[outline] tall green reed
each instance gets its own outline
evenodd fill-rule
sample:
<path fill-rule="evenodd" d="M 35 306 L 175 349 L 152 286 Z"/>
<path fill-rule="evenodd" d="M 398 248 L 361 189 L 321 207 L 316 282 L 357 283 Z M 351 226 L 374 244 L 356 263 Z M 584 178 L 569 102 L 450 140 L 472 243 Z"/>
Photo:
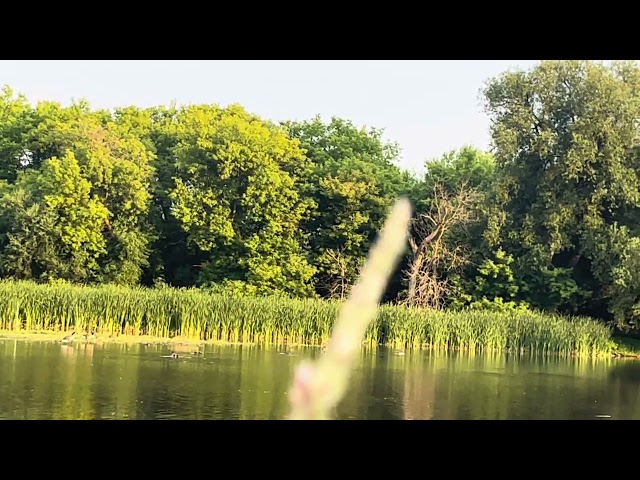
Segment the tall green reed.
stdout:
<path fill-rule="evenodd" d="M 129 288 L 109 285 L 93 286 L 52 285 L 27 282 L 0 281 L 0 329 L 7 331 L 45 331 L 94 330 L 104 335 L 148 335 L 165 338 L 183 336 L 196 340 L 250 343 L 324 345 L 328 343 L 341 302 L 310 299 L 257 298 L 233 296 L 194 289 L 159 289 Z M 495 312 L 478 310 L 456 311 L 437 311 L 388 305 L 383 305 L 377 310 L 362 339 L 371 345 L 385 345 L 399 349 L 414 348 L 481 350 L 533 350 L 556 354 L 578 353 L 582 355 L 605 354 L 611 351 L 611 332 L 606 326 L 591 319 L 566 317 L 536 312 Z"/>

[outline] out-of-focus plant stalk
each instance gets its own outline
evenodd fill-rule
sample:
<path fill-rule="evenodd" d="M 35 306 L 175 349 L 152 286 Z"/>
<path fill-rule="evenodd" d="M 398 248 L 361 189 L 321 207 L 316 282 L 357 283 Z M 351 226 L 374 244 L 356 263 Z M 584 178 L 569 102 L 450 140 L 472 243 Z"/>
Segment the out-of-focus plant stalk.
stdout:
<path fill-rule="evenodd" d="M 341 307 L 328 344 L 326 353 L 315 363 L 303 362 L 296 369 L 290 394 L 291 411 L 288 419 L 329 419 L 331 413 L 344 396 L 355 360 L 359 352 L 362 340 L 370 323 L 375 319 L 379 303 L 391 275 L 406 245 L 409 224 L 411 220 L 412 209 L 408 199 L 402 197 L 395 204 L 369 254 L 367 261 L 362 270 L 358 281 L 354 286 L 349 297 Z"/>

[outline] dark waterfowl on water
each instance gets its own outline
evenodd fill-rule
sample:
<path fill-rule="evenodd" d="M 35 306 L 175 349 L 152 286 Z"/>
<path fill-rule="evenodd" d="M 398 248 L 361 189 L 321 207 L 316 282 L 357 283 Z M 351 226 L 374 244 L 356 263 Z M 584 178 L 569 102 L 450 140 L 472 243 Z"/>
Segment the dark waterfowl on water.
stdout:
<path fill-rule="evenodd" d="M 75 330 L 71 335 L 68 335 L 64 337 L 61 341 L 63 343 L 67 343 L 71 341 L 73 341 L 72 340 L 76 334 Z"/>
<path fill-rule="evenodd" d="M 173 352 L 169 355 L 166 355 L 162 357 L 164 358 L 178 358 L 178 354 L 174 352 Z"/>
<path fill-rule="evenodd" d="M 91 330 L 90 334 L 88 333 L 83 334 L 82 338 L 86 341 L 88 340 L 92 340 L 96 338 L 96 335 L 94 330 Z"/>

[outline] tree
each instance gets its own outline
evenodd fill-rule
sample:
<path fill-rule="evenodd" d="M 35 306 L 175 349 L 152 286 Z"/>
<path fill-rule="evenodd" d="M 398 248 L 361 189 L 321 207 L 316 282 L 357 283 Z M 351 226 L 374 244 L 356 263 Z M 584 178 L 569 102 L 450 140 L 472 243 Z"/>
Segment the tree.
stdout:
<path fill-rule="evenodd" d="M 436 307 L 458 305 L 466 297 L 471 286 L 466 283 L 466 279 L 475 275 L 475 271 L 488 252 L 482 238 L 486 218 L 486 207 L 494 180 L 496 167 L 494 156 L 471 146 L 445 153 L 442 157 L 425 162 L 425 174 L 422 180 L 415 184 L 411 197 L 416 207 L 410 243 L 412 250 L 405 269 L 406 288 L 405 303 Z"/>
<path fill-rule="evenodd" d="M 198 272 L 197 266 L 205 260 L 204 256 L 187 245 L 188 236 L 172 212 L 173 203 L 169 196 L 171 190 L 175 185 L 174 179 L 178 174 L 178 166 L 173 152 L 178 141 L 177 128 L 177 109 L 174 105 L 167 107 L 157 107 L 145 109 L 130 107 L 115 109 L 114 119 L 123 129 L 140 139 L 149 153 L 153 173 L 150 184 L 151 203 L 148 218 L 148 222 L 154 235 L 154 240 L 150 247 L 149 261 L 142 280 L 145 285 L 152 285 L 158 283 L 165 283 L 176 286 L 192 286 L 196 283 Z"/>
<path fill-rule="evenodd" d="M 3 214 L 2 223 L 5 227 L 4 247 L 0 256 L 0 267 L 5 275 L 20 279 L 64 279 L 79 282 L 95 279 L 99 272 L 98 257 L 106 252 L 106 241 L 100 233 L 109 213 L 103 204 L 90 196 L 90 183 L 81 176 L 79 164 L 72 153 L 68 152 L 62 159 L 54 157 L 45 161 L 41 172 L 30 171 L 19 174 L 17 181 L 2 197 L 0 204 Z"/>
<path fill-rule="evenodd" d="M 468 249 L 464 242 L 464 231 L 474 220 L 472 207 L 475 201 L 475 192 L 463 183 L 457 189 L 454 194 L 450 194 L 444 186 L 435 184 L 428 210 L 417 214 L 412 223 L 409 239 L 412 255 L 406 274 L 408 279 L 408 290 L 404 302 L 411 306 L 442 308 L 451 292 L 452 285 L 449 280 L 450 275 L 466 265 L 468 258 Z"/>
<path fill-rule="evenodd" d="M 92 111 L 86 102 L 79 102 L 65 108 L 54 102 L 42 102 L 28 116 L 34 121 L 24 122 L 15 151 L 20 151 L 20 167 L 15 172 L 15 189 L 5 201 L 23 205 L 26 220 L 37 213 L 48 215 L 52 210 L 55 216 L 41 222 L 54 222 L 60 228 L 64 247 L 57 260 L 63 263 L 71 258 L 76 259 L 68 266 L 71 270 L 52 267 L 41 275 L 63 275 L 73 280 L 111 281 L 119 283 L 137 284 L 148 257 L 148 245 L 153 237 L 145 221 L 148 214 L 150 194 L 149 183 L 152 170 L 149 163 L 149 155 L 141 141 L 112 121 L 108 112 Z M 74 230 L 74 222 L 81 222 L 95 214 L 103 220 L 98 226 L 90 222 L 91 226 Z M 77 184 L 74 191 L 67 183 L 65 175 L 68 170 L 70 177 Z M 107 212 L 103 217 L 95 213 L 81 213 L 83 208 Z M 19 228 L 20 218 L 15 216 L 9 229 Z M 33 219 L 37 225 L 41 219 Z M 93 237 L 98 234 L 102 240 Z"/>
<path fill-rule="evenodd" d="M 425 163 L 424 190 L 430 193 L 435 185 L 439 185 L 450 193 L 454 193 L 463 183 L 470 189 L 479 192 L 487 192 L 493 183 L 496 170 L 496 164 L 495 157 L 490 153 L 484 152 L 474 147 L 467 145 L 458 150 L 451 151 L 438 158 Z"/>
<path fill-rule="evenodd" d="M 18 172 L 22 170 L 27 162 L 28 158 L 24 149 L 23 140 L 25 133 L 34 128 L 34 119 L 32 107 L 22 95 L 16 96 L 10 88 L 5 86 L 0 92 L 0 180 L 5 180 L 9 182 L 15 182 Z"/>
<path fill-rule="evenodd" d="M 300 142 L 312 164 L 312 168 L 301 186 L 302 193 L 313 199 L 312 208 L 304 218 L 302 228 L 308 238 L 308 247 L 317 270 L 315 277 L 316 288 L 320 295 L 341 297 L 347 293 L 345 288 L 353 283 L 372 243 L 392 203 L 397 197 L 410 191 L 414 179 L 396 165 L 399 150 L 395 144 L 385 143 L 382 139 L 383 132 L 376 129 L 358 128 L 351 122 L 334 117 L 327 124 L 317 117 L 309 121 L 301 122 L 289 122 L 285 124 L 290 136 Z M 399 285 L 391 285 L 391 289 L 397 289 Z"/>
<path fill-rule="evenodd" d="M 291 140 L 281 128 L 263 121 L 235 105 L 225 109 L 214 106 L 192 106 L 179 110 L 176 126 L 177 143 L 172 151 L 175 156 L 178 174 L 169 195 L 173 214 L 187 234 L 189 244 L 211 255 L 204 264 L 200 282 L 240 281 L 256 287 L 263 293 L 278 291 L 300 296 L 312 295 L 311 279 L 315 271 L 308 261 L 300 243 L 305 240 L 298 227 L 308 208 L 308 202 L 301 197 L 297 189 L 299 178 L 306 167 L 306 159 L 297 142 Z"/>
<path fill-rule="evenodd" d="M 640 297 L 640 286 L 634 260 L 638 255 L 638 209 L 640 205 L 640 186 L 638 156 L 638 119 L 640 115 L 640 73 L 636 63 L 615 63 L 611 66 L 581 61 L 547 61 L 528 72 L 508 72 L 490 81 L 485 91 L 487 109 L 492 119 L 492 137 L 501 174 L 496 190 L 495 204 L 485 237 L 495 247 L 501 247 L 517 256 L 514 268 L 520 278 L 539 283 L 530 293 L 533 305 L 540 307 L 600 315 L 607 313 L 620 325 L 635 321 L 634 309 Z"/>

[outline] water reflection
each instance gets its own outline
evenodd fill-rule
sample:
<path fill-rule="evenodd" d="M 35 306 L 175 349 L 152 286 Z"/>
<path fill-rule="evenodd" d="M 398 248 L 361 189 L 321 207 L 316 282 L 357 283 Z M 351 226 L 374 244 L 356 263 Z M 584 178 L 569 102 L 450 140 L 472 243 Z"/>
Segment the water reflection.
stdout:
<path fill-rule="evenodd" d="M 287 394 L 293 370 L 301 358 L 318 356 L 318 349 L 296 349 L 296 356 L 284 355 L 276 347 L 238 346 L 208 346 L 200 356 L 184 351 L 177 359 L 163 357 L 171 352 L 167 347 L 155 345 L 114 345 L 41 343 L 4 340 L 0 342 L 0 419 L 279 419 L 285 416 L 289 408 Z M 594 419 L 604 415 L 614 419 L 640 419 L 640 362 L 628 360 L 605 360 L 565 359 L 537 356 L 430 354 L 426 352 L 410 352 L 400 357 L 387 349 L 372 349 L 363 351 L 352 378 L 348 395 L 336 410 L 336 419 Z"/>

